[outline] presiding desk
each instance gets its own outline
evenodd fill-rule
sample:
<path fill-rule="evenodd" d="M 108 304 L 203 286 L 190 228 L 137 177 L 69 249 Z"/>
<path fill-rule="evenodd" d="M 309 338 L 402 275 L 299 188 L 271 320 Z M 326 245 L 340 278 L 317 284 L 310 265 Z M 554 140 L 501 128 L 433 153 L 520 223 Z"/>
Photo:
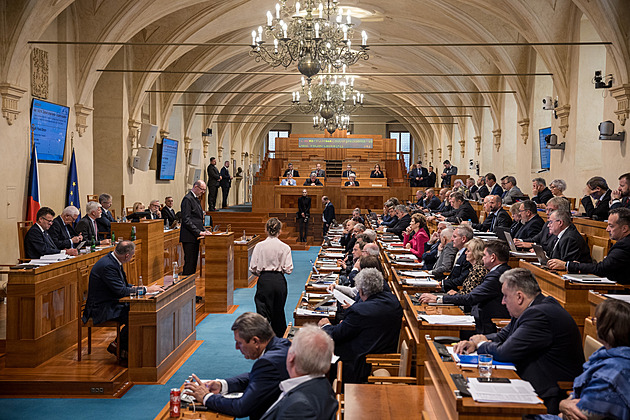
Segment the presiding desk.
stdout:
<path fill-rule="evenodd" d="M 195 300 L 195 275 L 189 275 L 172 285 L 172 276 L 167 276 L 157 281 L 157 284 L 169 286 L 165 291 L 154 295 L 137 298 L 124 297 L 120 301 L 130 304 L 129 319 L 129 349 L 128 370 L 130 380 L 135 383 L 158 383 L 179 360 L 182 355 L 196 341 L 195 317 L 196 313 Z"/>
<path fill-rule="evenodd" d="M 141 251 L 136 250 L 136 253 L 141 253 L 140 273 L 143 277 L 143 283 L 148 284 L 153 283 L 164 276 L 165 233 L 164 232 L 164 220 L 159 219 L 155 220 L 145 220 L 135 223 L 111 223 L 111 231 L 116 234 L 116 238 L 130 239 L 132 227 L 136 227 L 136 239 L 142 240 L 144 245 Z"/>
<path fill-rule="evenodd" d="M 353 420 L 376 419 L 382 420 L 417 419 L 422 419 L 422 412 L 425 405 L 425 394 L 423 387 L 415 385 L 402 385 L 344 384 L 344 420 Z"/>

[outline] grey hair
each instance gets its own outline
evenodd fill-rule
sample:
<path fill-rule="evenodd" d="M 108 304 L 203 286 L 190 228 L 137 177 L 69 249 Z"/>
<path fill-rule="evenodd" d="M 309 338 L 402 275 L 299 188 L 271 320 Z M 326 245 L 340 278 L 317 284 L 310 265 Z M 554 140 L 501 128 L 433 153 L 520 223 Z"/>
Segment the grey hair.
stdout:
<path fill-rule="evenodd" d="M 562 197 L 552 197 L 547 203 L 547 207 L 551 204 L 555 206 L 556 206 L 558 211 L 563 211 L 570 212 L 570 203 L 566 198 Z"/>
<path fill-rule="evenodd" d="M 538 177 L 533 179 L 532 178 L 532 182 L 535 182 L 540 185 L 545 186 L 546 186 L 546 180 L 544 178 Z"/>
<path fill-rule="evenodd" d="M 271 340 L 274 335 L 274 333 L 268 320 L 259 314 L 251 312 L 245 312 L 238 317 L 234 322 L 231 328 L 232 331 L 237 331 L 242 339 L 248 342 L 254 337 L 258 337 L 263 342 L 267 342 Z"/>
<path fill-rule="evenodd" d="M 442 237 L 446 237 L 449 241 L 452 237 L 452 233 L 453 235 L 454 230 L 452 227 L 448 227 L 444 229 L 443 229 L 440 235 Z"/>
<path fill-rule="evenodd" d="M 62 215 L 76 216 L 77 215 L 80 213 L 77 207 L 73 206 L 68 206 L 62 211 Z"/>
<path fill-rule="evenodd" d="M 395 209 L 397 212 L 406 213 L 407 211 L 407 209 L 405 205 L 400 204 L 396 206 Z"/>
<path fill-rule="evenodd" d="M 368 297 L 383 291 L 383 277 L 380 271 L 374 268 L 365 268 L 358 272 L 355 278 L 355 283 L 357 290 L 361 292 L 364 296 Z"/>
<path fill-rule="evenodd" d="M 550 216 L 554 215 L 558 219 L 556 220 L 561 220 L 564 226 L 568 226 L 571 222 L 572 221 L 572 217 L 570 212 L 559 210 L 555 210 L 557 211 L 552 212 Z"/>
<path fill-rule="evenodd" d="M 88 214 L 102 206 L 97 202 L 93 201 L 91 201 L 87 203 L 86 207 L 86 211 Z"/>
<path fill-rule="evenodd" d="M 99 203 L 101 203 L 105 202 L 111 199 L 113 197 L 109 194 L 105 193 L 102 194 L 101 193 L 98 199 Z"/>
<path fill-rule="evenodd" d="M 361 223 L 357 223 L 354 225 L 354 229 L 359 231 L 364 232 L 366 229 L 365 225 Z"/>
<path fill-rule="evenodd" d="M 505 271 L 500 277 L 501 284 L 505 284 L 508 289 L 522 292 L 529 297 L 534 297 L 541 293 L 540 287 L 533 273 L 524 268 L 516 268 Z"/>
<path fill-rule="evenodd" d="M 159 201 L 158 199 L 154 199 L 150 201 L 150 205 L 158 203 L 159 205 Z"/>
<path fill-rule="evenodd" d="M 463 226 L 458 226 L 455 230 L 460 232 L 458 233 L 465 237 L 466 237 L 467 241 L 471 240 L 473 238 L 474 234 L 472 229 L 468 226 L 462 225 Z"/>
<path fill-rule="evenodd" d="M 554 179 L 550 184 L 550 186 L 554 186 L 553 187 L 558 189 L 562 192 L 564 192 L 565 191 L 567 187 L 567 182 L 562 179 Z"/>
<path fill-rule="evenodd" d="M 375 242 L 377 237 L 377 233 L 372 229 L 366 229 L 363 233 L 369 237 L 370 241 L 371 242 Z"/>
<path fill-rule="evenodd" d="M 364 252 L 365 252 L 369 255 L 378 256 L 380 253 L 380 251 L 378 247 L 379 246 L 374 243 L 368 243 L 370 244 L 365 244 L 363 251 Z"/>
<path fill-rule="evenodd" d="M 295 369 L 300 376 L 307 375 L 320 375 L 325 374 L 329 371 L 334 348 L 334 343 L 331 337 L 323 330 L 312 324 L 309 324 L 299 329 L 293 338 L 291 346 L 288 351 L 295 356 Z"/>

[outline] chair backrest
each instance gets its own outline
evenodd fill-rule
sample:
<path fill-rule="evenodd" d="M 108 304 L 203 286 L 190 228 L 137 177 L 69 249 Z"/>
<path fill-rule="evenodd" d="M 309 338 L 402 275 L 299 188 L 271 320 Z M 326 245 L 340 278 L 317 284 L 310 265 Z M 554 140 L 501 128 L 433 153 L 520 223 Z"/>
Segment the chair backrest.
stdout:
<path fill-rule="evenodd" d="M 98 200 L 99 196 L 97 195 L 92 194 L 88 194 L 87 197 L 87 202 L 92 202 L 90 201 L 98 202 Z"/>
<path fill-rule="evenodd" d="M 593 353 L 603 345 L 603 344 L 596 339 L 589 335 L 586 335 L 584 340 L 584 344 L 583 348 L 585 360 L 588 360 Z"/>
<path fill-rule="evenodd" d="M 601 262 L 608 253 L 611 246 L 611 239 L 598 236 L 588 236 L 587 241 L 589 247 L 591 252 L 591 257 L 598 262 Z"/>
<path fill-rule="evenodd" d="M 21 221 L 17 222 L 18 232 L 19 248 L 19 252 L 20 258 L 22 260 L 26 259 L 24 242 L 25 244 L 25 237 L 29 229 L 33 226 L 34 222 L 32 221 Z"/>
<path fill-rule="evenodd" d="M 78 307 L 81 308 L 85 303 L 87 299 L 88 290 L 89 282 L 89 277 L 91 269 L 91 266 L 81 266 L 77 268 L 77 297 Z"/>
<path fill-rule="evenodd" d="M 403 341 L 401 345 L 400 357 L 398 375 L 400 377 L 409 377 L 411 370 L 411 353 L 407 342 Z"/>
<path fill-rule="evenodd" d="M 565 197 L 570 203 L 570 208 L 573 209 L 578 210 L 578 206 L 577 208 L 576 205 L 577 199 L 574 197 Z"/>

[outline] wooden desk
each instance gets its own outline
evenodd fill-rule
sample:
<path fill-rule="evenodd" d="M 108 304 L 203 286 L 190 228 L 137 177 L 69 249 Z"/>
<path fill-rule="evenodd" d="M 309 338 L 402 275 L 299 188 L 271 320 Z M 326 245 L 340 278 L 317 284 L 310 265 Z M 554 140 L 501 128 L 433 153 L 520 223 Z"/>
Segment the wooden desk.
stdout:
<path fill-rule="evenodd" d="M 211 411 L 200 411 L 194 412 L 187 408 L 182 408 L 181 410 L 179 419 L 187 420 L 186 419 L 194 420 L 192 419 L 210 420 L 214 419 L 223 420 L 233 420 L 234 416 L 230 416 Z M 170 393 L 168 396 L 169 398 L 165 395 L 164 399 L 168 402 L 153 420 L 170 420 Z M 184 386 L 183 384 L 180 389 L 183 394 Z"/>
<path fill-rule="evenodd" d="M 229 312 L 233 305 L 234 279 L 234 233 L 224 234 L 215 234 L 206 236 L 201 240 L 205 257 L 205 266 L 203 270 L 203 278 L 205 282 L 205 312 L 222 313 Z"/>
<path fill-rule="evenodd" d="M 111 223 L 111 230 L 115 233 L 117 238 L 131 239 L 131 228 L 136 226 L 136 238 L 142 240 L 144 245 L 141 251 L 141 256 L 140 273 L 143 277 L 143 283 L 148 284 L 153 283 L 164 276 L 164 253 L 165 249 L 164 242 L 165 238 L 164 231 L 164 222 L 161 218 L 157 220 L 147 220 L 136 223 Z"/>
<path fill-rule="evenodd" d="M 255 235 L 252 237 L 246 237 L 248 238 L 246 243 L 235 242 L 234 247 L 234 288 L 245 288 L 249 287 L 254 283 L 256 276 L 255 276 L 249 272 L 249 265 L 255 245 L 263 240 L 262 235 Z"/>
<path fill-rule="evenodd" d="M 302 186 L 298 184 L 297 186 L 284 186 L 278 185 L 274 186 L 274 207 L 278 210 L 298 211 L 298 200 L 302 195 L 302 191 L 306 189 L 310 198 L 311 196 L 311 213 L 314 214 L 318 213 L 323 210 L 321 198 L 324 194 L 324 186 Z"/>
<path fill-rule="evenodd" d="M 337 313 L 332 313 L 328 316 L 302 315 L 298 315 L 297 312 L 298 308 L 306 308 L 307 306 L 305 299 L 306 297 L 306 292 L 302 292 L 293 313 L 294 319 L 293 325 L 297 327 L 298 326 L 302 326 L 308 324 L 318 324 L 319 320 L 325 318 L 329 318 L 332 322 L 335 318 Z M 322 295 L 326 294 L 325 291 Z"/>
<path fill-rule="evenodd" d="M 383 203 L 391 197 L 391 192 L 389 186 L 388 188 L 386 182 L 384 187 L 372 187 L 368 186 L 348 187 L 340 187 L 341 193 L 341 203 L 340 208 L 345 209 L 353 209 L 357 207 L 361 208 L 380 209 L 383 207 Z"/>
<path fill-rule="evenodd" d="M 584 330 L 585 319 L 590 313 L 588 298 L 589 290 L 605 293 L 610 290 L 623 290 L 624 286 L 616 284 L 612 285 L 584 284 L 578 284 L 562 278 L 561 276 L 567 272 L 559 271 L 555 274 L 538 266 L 525 261 L 520 261 L 518 266 L 528 269 L 535 275 L 543 294 L 552 296 L 569 312 L 576 322 L 582 334 Z"/>
<path fill-rule="evenodd" d="M 434 390 L 440 397 L 432 399 L 432 403 L 438 405 L 435 409 L 434 413 L 440 413 L 439 419 L 520 419 L 526 414 L 543 414 L 548 411 L 542 403 L 534 405 L 530 404 L 502 403 L 477 403 L 470 397 L 457 398 L 454 392 L 457 388 L 449 375 L 459 373 L 467 377 L 478 377 L 477 371 L 472 369 L 462 370 L 453 362 L 443 362 L 431 340 L 425 338 L 425 346 L 427 356 L 426 367 L 431 379 L 427 386 L 430 390 Z M 520 379 L 514 370 L 493 369 L 493 377 L 506 377 L 510 379 Z"/>
<path fill-rule="evenodd" d="M 165 291 L 154 296 L 138 298 L 124 298 L 120 300 L 130 304 L 129 321 L 129 351 L 128 370 L 130 380 L 135 383 L 158 383 L 172 366 L 178 362 L 181 356 L 194 342 L 196 338 L 195 319 L 196 312 L 195 305 L 195 275 L 189 275 L 171 286 Z M 156 283 L 164 285 L 164 277 Z M 166 278 L 172 282 L 172 275 Z"/>
<path fill-rule="evenodd" d="M 422 419 L 422 412 L 425 406 L 425 393 L 422 386 L 408 385 L 385 385 L 363 384 L 344 384 L 344 420 L 354 420 L 377 419 L 381 420 Z"/>

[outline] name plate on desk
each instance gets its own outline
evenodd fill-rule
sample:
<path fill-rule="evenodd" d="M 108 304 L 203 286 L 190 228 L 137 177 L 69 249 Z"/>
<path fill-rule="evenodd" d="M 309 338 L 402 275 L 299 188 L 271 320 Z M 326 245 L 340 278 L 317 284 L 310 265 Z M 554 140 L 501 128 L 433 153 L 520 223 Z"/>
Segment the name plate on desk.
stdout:
<path fill-rule="evenodd" d="M 298 148 L 348 148 L 369 149 L 373 148 L 373 138 L 326 138 L 322 137 L 316 138 L 300 137 L 298 143 Z"/>

